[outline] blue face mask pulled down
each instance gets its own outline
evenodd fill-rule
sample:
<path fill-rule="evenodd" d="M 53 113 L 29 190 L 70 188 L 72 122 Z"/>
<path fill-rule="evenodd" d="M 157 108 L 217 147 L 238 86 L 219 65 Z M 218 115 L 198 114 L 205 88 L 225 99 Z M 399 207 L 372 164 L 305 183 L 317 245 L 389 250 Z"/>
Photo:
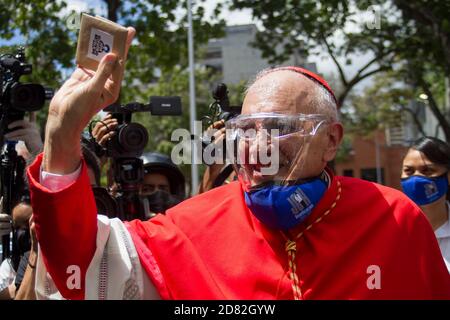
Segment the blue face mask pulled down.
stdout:
<path fill-rule="evenodd" d="M 430 204 L 436 201 L 446 194 L 448 189 L 448 184 L 447 173 L 446 173 L 438 177 L 433 178 L 421 176 L 414 175 L 407 178 L 402 179 L 401 183 L 404 193 L 412 200 L 418 205 L 425 205 Z"/>
<path fill-rule="evenodd" d="M 287 230 L 304 221 L 310 214 L 314 208 L 321 199 L 326 191 L 328 186 L 327 182 L 319 177 L 297 185 L 287 186 L 269 185 L 250 192 L 245 192 L 245 200 L 248 207 L 255 217 L 269 227 L 274 229 Z"/>

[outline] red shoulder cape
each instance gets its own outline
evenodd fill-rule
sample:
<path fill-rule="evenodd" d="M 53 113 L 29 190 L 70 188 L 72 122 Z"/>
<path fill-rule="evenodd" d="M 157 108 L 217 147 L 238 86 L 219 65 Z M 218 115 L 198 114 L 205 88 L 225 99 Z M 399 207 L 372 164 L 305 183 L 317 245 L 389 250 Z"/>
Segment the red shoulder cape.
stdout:
<path fill-rule="evenodd" d="M 436 239 L 430 225 L 419 209 L 401 193 L 395 190 L 362 180 L 342 177 L 333 177 L 331 186 L 311 215 L 295 232 L 300 232 L 319 218 L 336 200 L 338 193 L 338 180 L 341 187 L 341 196 L 331 213 L 305 232 L 303 237 L 297 241 L 297 273 L 304 299 L 450 299 L 450 278 L 441 256 Z M 238 181 L 187 200 L 169 211 L 166 216 L 160 215 L 147 222 L 135 221 L 129 223 L 128 228 L 136 245 L 143 266 L 164 299 L 293 299 L 291 283 L 288 277 L 288 262 L 284 239 L 279 231 L 269 229 L 260 223 L 246 207 L 242 190 Z M 380 288 L 371 287 L 375 266 L 379 271 Z"/>

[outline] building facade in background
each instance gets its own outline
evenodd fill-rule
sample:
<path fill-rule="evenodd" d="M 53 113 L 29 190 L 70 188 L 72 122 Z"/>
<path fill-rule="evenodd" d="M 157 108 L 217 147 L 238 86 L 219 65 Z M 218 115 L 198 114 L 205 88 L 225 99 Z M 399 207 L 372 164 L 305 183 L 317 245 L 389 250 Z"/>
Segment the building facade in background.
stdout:
<path fill-rule="evenodd" d="M 445 141 L 445 137 L 441 128 L 438 123 L 437 119 L 431 111 L 426 100 L 418 100 L 409 102 L 408 109 L 415 113 L 415 119 L 409 111 L 402 114 L 403 122 L 396 126 L 388 126 L 384 129 L 376 131 L 366 137 L 356 136 L 352 137 L 350 150 L 344 159 L 336 163 L 335 169 L 338 175 L 351 176 L 381 183 L 388 186 L 401 190 L 400 177 L 403 159 L 409 147 L 412 143 L 423 135 L 416 122 L 420 123 L 423 132 L 428 136 L 433 136 Z M 443 114 L 449 114 L 447 109 Z"/>
<path fill-rule="evenodd" d="M 209 41 L 206 49 L 205 57 L 200 64 L 213 69 L 222 74 L 222 81 L 226 84 L 234 84 L 251 79 L 260 71 L 266 68 L 274 66 L 264 59 L 260 50 L 256 48 L 252 47 L 251 43 L 255 40 L 257 30 L 256 26 L 252 24 L 246 25 L 226 26 L 225 37 L 220 39 L 214 39 Z M 317 71 L 315 63 L 308 63 L 305 58 L 297 54 L 293 54 L 283 65 L 293 65 L 303 67 L 317 73 Z"/>
<path fill-rule="evenodd" d="M 383 184 L 384 185 L 401 190 L 400 177 L 402 166 L 402 161 L 408 149 L 407 145 L 402 141 L 398 140 L 398 136 L 393 136 L 391 128 L 384 130 L 380 129 L 365 137 L 356 135 L 352 137 L 351 146 L 343 160 L 336 162 L 335 167 L 336 174 L 344 176 L 349 176 Z"/>

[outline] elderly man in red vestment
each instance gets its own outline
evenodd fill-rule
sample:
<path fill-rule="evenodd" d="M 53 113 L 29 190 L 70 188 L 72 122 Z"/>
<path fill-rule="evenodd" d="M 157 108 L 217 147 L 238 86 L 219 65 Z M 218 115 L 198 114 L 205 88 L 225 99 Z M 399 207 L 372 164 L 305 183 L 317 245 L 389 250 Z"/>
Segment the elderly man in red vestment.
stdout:
<path fill-rule="evenodd" d="M 55 297 L 73 299 L 387 299 L 450 299 L 450 280 L 432 230 L 419 208 L 400 192 L 374 183 L 351 178 L 335 176 L 326 166 L 335 156 L 343 134 L 342 125 L 338 122 L 336 101 L 327 83 L 316 75 L 306 70 L 292 67 L 279 68 L 263 72 L 249 88 L 243 103 L 242 115 L 229 123 L 228 128 L 237 135 L 237 150 L 245 151 L 235 166 L 239 180 L 187 200 L 167 212 L 148 221 L 123 222 L 97 215 L 84 161 L 81 157 L 79 139 L 82 130 L 97 112 L 117 99 L 124 70 L 124 61 L 116 61 L 114 54 L 108 54 L 102 60 L 96 72 L 78 69 L 56 94 L 50 105 L 46 133 L 45 149 L 28 171 L 34 216 L 40 247 L 36 284 L 38 297 Z M 264 147 L 278 153 L 276 173 L 263 174 L 270 164 L 254 161 L 255 151 Z M 262 129 L 275 130 L 262 145 L 260 138 L 265 133 Z M 254 129 L 255 136 L 245 136 L 243 129 Z M 135 31 L 129 28 L 129 44 Z"/>

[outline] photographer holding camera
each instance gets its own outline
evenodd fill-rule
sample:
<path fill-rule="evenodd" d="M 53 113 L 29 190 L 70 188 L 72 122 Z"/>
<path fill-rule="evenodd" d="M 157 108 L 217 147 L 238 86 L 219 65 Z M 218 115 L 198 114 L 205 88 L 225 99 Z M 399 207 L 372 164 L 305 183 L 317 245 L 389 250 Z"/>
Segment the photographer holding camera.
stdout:
<path fill-rule="evenodd" d="M 212 96 L 214 100 L 209 106 L 209 114 L 202 118 L 203 125 L 208 128 L 204 131 L 201 138 L 204 157 L 208 153 L 215 158 L 213 162 L 207 158 L 202 159 L 207 166 L 198 189 L 199 194 L 203 193 L 212 189 L 229 183 L 237 179 L 233 166 L 226 161 L 226 145 L 226 123 L 241 114 L 242 110 L 242 104 L 238 105 L 231 105 L 228 94 L 229 93 L 227 85 L 223 83 L 218 83 L 212 91 Z M 213 151 L 214 155 L 210 153 L 211 146 L 214 146 Z"/>
<path fill-rule="evenodd" d="M 8 126 L 9 132 L 4 135 L 5 140 L 20 142 L 24 144 L 16 144 L 16 150 L 18 157 L 22 157 L 27 163 L 31 163 L 34 159 L 36 155 L 43 151 L 43 144 L 38 127 L 35 123 L 27 120 L 17 120 L 12 122 Z M 15 253 L 19 260 L 25 253 L 24 248 L 24 241 L 21 240 L 27 231 L 28 221 L 31 215 L 31 207 L 28 199 L 28 202 L 21 201 L 13 207 L 11 215 L 3 212 L 3 205 L 0 214 L 0 238 L 10 235 L 14 227 L 18 233 L 17 240 L 19 246 L 14 246 L 21 252 Z M 19 265 L 14 265 L 9 257 L 2 262 L 2 271 L 0 277 L 0 281 L 3 285 L 0 286 L 0 296 L 7 299 L 14 298 L 15 291 L 21 280 L 15 285 L 11 282 L 16 276 Z M 28 252 L 24 259 L 28 262 Z M 20 190 L 12 190 L 16 193 Z M 19 273 L 23 276 L 23 271 Z M 9 265 L 11 268 L 5 268 Z M 19 248 L 21 244 L 23 248 Z M 28 218 L 23 218 L 24 215 Z"/>
<path fill-rule="evenodd" d="M 35 159 L 33 158 L 43 151 L 43 144 L 38 127 L 34 122 L 23 120 L 18 120 L 11 123 L 8 127 L 11 131 L 4 135 L 5 139 L 12 141 L 22 141 L 24 145 L 17 144 L 16 149 L 18 156 L 24 158 L 25 161 L 30 162 Z M 8 234 L 11 230 L 11 219 L 10 215 L 4 213 L 0 213 L 0 235 L 2 236 Z"/>
<path fill-rule="evenodd" d="M 20 255 L 18 251 L 18 236 L 17 231 L 9 225 L 9 228 L 12 232 L 12 241 L 7 227 L 11 222 L 14 207 L 17 203 L 21 194 L 25 191 L 25 178 L 24 173 L 26 164 L 34 160 L 35 155 L 42 151 L 42 141 L 38 130 L 35 124 L 34 113 L 42 108 L 47 100 L 53 96 L 53 90 L 36 83 L 21 83 L 20 78 L 24 75 L 32 74 L 32 65 L 26 62 L 25 53 L 25 48 L 19 47 L 15 53 L 5 53 L 0 55 L 0 177 L 0 194 L 2 206 L 0 221 L 0 230 L 2 230 L 2 260 L 11 259 L 15 270 L 20 259 Z M 30 111 L 30 121 L 24 120 L 25 114 Z"/>

